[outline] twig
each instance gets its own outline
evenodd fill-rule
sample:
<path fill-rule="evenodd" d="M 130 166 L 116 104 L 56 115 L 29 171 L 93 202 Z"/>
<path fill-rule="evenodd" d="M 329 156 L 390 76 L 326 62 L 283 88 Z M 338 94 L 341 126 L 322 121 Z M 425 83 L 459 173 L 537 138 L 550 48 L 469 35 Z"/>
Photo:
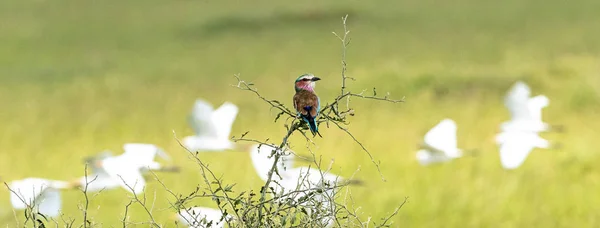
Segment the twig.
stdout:
<path fill-rule="evenodd" d="M 134 188 L 137 183 L 137 180 L 133 187 L 131 186 L 127 183 L 125 181 L 120 175 L 117 175 L 128 189 L 132 192 L 133 197 L 133 201 L 141 205 L 144 210 L 151 220 L 150 224 L 155 227 L 156 227 L 160 228 L 161 226 L 157 223 L 156 222 L 152 214 L 151 210 L 148 209 L 146 205 L 146 194 L 144 190 L 144 196 L 143 201 L 139 199 L 136 193 L 135 192 Z M 126 205 L 129 206 L 129 205 L 130 204 Z"/>
<path fill-rule="evenodd" d="M 122 224 L 123 228 L 126 228 L 127 227 L 127 223 L 126 219 L 127 221 L 128 210 L 131 205 L 135 201 L 131 200 L 130 201 L 125 207 L 125 212 L 122 220 Z"/>
<path fill-rule="evenodd" d="M 85 183 L 86 183 L 83 189 L 82 190 L 83 195 L 84 193 L 85 204 L 84 202 L 83 215 L 83 227 L 86 228 L 89 226 L 87 225 L 92 223 L 90 222 L 89 222 L 87 218 L 89 205 L 89 198 L 87 193 L 88 187 L 88 185 L 96 180 L 98 176 L 97 176 L 90 181 L 88 183 L 88 163 L 85 163 L 84 172 Z"/>
<path fill-rule="evenodd" d="M 344 94 L 344 90 L 346 89 L 346 81 L 349 77 L 346 76 L 347 67 L 346 58 L 346 51 L 350 41 L 348 38 L 348 34 L 351 32 L 347 29 L 347 25 L 346 23 L 348 16 L 349 15 L 345 15 L 342 19 L 344 34 L 343 36 L 338 35 L 336 32 L 331 32 L 341 41 L 342 45 L 342 52 L 341 59 L 342 69 L 341 74 L 342 78 L 341 93 L 339 94 Z M 354 80 L 353 78 L 350 79 Z"/>
<path fill-rule="evenodd" d="M 404 206 L 408 199 L 408 197 L 405 197 L 404 201 L 397 207 L 396 208 L 394 212 L 390 215 L 388 217 L 384 218 L 384 221 L 379 225 L 375 227 L 385 227 L 391 225 L 391 222 L 389 225 L 387 224 L 390 219 L 395 216 L 396 216 L 400 209 Z"/>

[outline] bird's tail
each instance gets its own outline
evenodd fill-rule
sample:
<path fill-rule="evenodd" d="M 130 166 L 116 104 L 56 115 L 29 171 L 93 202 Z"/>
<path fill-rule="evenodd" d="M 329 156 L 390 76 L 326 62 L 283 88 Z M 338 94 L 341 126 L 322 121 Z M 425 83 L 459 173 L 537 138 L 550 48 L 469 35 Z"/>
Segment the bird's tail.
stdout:
<path fill-rule="evenodd" d="M 308 116 L 303 116 L 304 121 L 306 121 L 308 123 L 309 127 L 310 130 L 313 135 L 314 136 L 318 134 L 321 138 L 322 137 L 318 131 L 318 126 L 317 126 L 315 118 L 310 116 L 311 115 L 306 115 Z"/>

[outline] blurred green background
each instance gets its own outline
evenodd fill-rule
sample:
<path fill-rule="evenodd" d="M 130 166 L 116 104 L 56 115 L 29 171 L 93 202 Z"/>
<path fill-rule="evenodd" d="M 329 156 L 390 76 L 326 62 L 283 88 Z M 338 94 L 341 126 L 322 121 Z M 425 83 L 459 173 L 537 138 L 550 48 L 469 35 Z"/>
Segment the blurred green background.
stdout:
<path fill-rule="evenodd" d="M 376 87 L 380 94 L 389 91 L 394 98 L 406 97 L 406 103 L 400 104 L 355 100 L 350 104 L 357 110 L 349 128 L 381 162 L 382 172 L 388 182 L 382 182 L 367 155 L 344 133 L 334 128 L 321 127 L 322 139 L 316 138 L 316 152 L 326 163 L 334 158 L 333 172 L 348 177 L 360 167 L 356 177 L 365 180 L 366 185 L 351 188 L 362 218 L 378 219 L 390 213 L 407 196 L 410 200 L 393 220 L 397 227 L 597 227 L 600 223 L 600 169 L 593 166 L 599 162 L 600 60 L 600 1 L 518 0 L 493 1 L 481 0 L 435 1 L 388 0 L 384 1 L 204 1 L 174 0 L 88 1 L 0 0 L 0 176 L 7 181 L 33 176 L 55 179 L 69 179 L 83 175 L 82 158 L 108 148 L 120 154 L 123 143 L 131 142 L 153 143 L 165 149 L 183 169 L 180 174 L 158 174 L 174 193 L 188 194 L 201 182 L 198 168 L 173 138 L 172 129 L 181 137 L 192 133 L 186 119 L 196 98 L 203 98 L 217 105 L 229 100 L 240 106 L 240 112 L 232 131 L 235 136 L 250 130 L 248 137 L 280 139 L 284 132 L 283 123 L 272 123 L 276 114 L 250 94 L 232 87 L 235 72 L 256 85 L 264 96 L 282 101 L 291 106 L 292 82 L 299 74 L 310 72 L 322 78 L 316 87 L 323 103 L 334 98 L 340 87 L 340 43 L 330 32 L 341 31 L 341 17 L 347 13 L 352 42 L 348 51 L 349 75 L 358 79 L 349 86 L 354 91 Z M 500 167 L 497 148 L 492 140 L 501 122 L 509 118 L 502 101 L 507 89 L 519 78 L 530 84 L 534 95 L 546 94 L 552 102 L 544 111 L 544 121 L 567 126 L 566 133 L 541 135 L 564 146 L 559 150 L 534 150 L 521 168 L 507 172 Z M 423 167 L 415 161 L 415 151 L 425 132 L 444 118 L 452 118 L 457 122 L 459 147 L 480 149 L 480 156 L 462 158 L 447 164 Z M 255 173 L 246 152 L 224 152 L 199 155 L 228 181 L 237 183 L 235 190 L 258 189 L 262 182 Z M 106 227 L 119 225 L 128 201 L 124 189 L 103 192 L 92 199 L 89 213 L 92 220 Z M 158 222 L 173 227 L 168 201 L 174 199 L 154 180 L 147 187 L 148 201 L 154 203 L 154 215 Z M 84 198 L 78 190 L 63 193 L 65 217 L 81 222 L 82 216 L 78 208 Z M 9 203 L 8 192 L 3 188 L 0 200 L 0 223 L 13 228 L 17 223 Z M 149 220 L 137 205 L 129 213 L 131 223 Z M 307 154 L 302 137 L 296 135 L 293 140 L 299 153 Z M 213 206 L 210 201 L 196 201 L 200 206 Z"/>

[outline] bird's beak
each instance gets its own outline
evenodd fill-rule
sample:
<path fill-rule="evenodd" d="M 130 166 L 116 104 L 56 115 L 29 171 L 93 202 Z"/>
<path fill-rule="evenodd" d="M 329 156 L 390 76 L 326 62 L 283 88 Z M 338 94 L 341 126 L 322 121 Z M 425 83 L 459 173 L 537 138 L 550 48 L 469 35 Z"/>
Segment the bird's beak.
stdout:
<path fill-rule="evenodd" d="M 318 77 L 314 77 L 310 80 L 313 81 L 317 81 L 322 80 Z"/>

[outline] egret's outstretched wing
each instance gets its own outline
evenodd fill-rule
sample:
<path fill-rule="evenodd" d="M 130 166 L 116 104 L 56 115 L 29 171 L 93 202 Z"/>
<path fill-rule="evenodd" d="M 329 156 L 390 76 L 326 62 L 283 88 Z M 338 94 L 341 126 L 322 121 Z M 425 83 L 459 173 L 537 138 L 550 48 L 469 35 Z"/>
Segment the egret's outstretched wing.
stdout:
<path fill-rule="evenodd" d="M 230 134 L 233 123 L 237 115 L 239 110 L 237 106 L 229 102 L 225 102 L 225 103 L 212 113 L 212 117 L 213 125 L 216 131 L 216 136 L 221 139 L 228 139 Z"/>
<path fill-rule="evenodd" d="M 122 187 L 135 194 L 139 194 L 143 192 L 145 185 L 145 180 L 139 169 L 134 169 L 136 170 L 129 170 L 125 172 L 120 173 L 119 177 L 123 180 L 120 183 Z"/>
<path fill-rule="evenodd" d="M 529 137 L 519 137 L 519 135 L 512 135 L 514 136 L 509 136 L 501 143 L 500 148 L 500 159 L 502 166 L 506 169 L 514 169 L 520 167 L 526 159 L 531 151 L 535 147 L 533 143 L 529 140 Z M 510 133 L 504 133 L 507 134 L 512 134 Z"/>
<path fill-rule="evenodd" d="M 62 202 L 60 190 L 51 188 L 46 188 L 40 197 L 36 199 L 39 213 L 40 213 L 46 216 L 52 217 L 56 217 L 60 215 L 60 211 L 62 206 Z"/>
<path fill-rule="evenodd" d="M 212 105 L 205 101 L 200 99 L 197 99 L 194 105 L 192 112 L 190 116 L 190 124 L 194 131 L 197 136 L 205 136 L 214 137 L 217 133 L 213 121 L 213 113 L 214 111 Z"/>
<path fill-rule="evenodd" d="M 10 197 L 11 205 L 16 209 L 26 209 L 28 205 L 34 208 L 46 216 L 53 217 L 59 216 L 62 204 L 60 194 L 60 190 L 53 187 L 53 181 L 40 178 L 27 178 L 22 180 L 13 181 L 9 186 L 12 191 Z M 67 186 L 66 182 L 56 181 L 57 188 L 63 188 Z"/>
<path fill-rule="evenodd" d="M 509 111 L 511 116 L 511 120 L 531 120 L 531 115 L 529 111 L 528 104 L 529 99 L 531 92 L 529 87 L 525 83 L 521 81 L 517 81 L 510 89 L 505 97 L 504 101 L 505 105 Z"/>
<path fill-rule="evenodd" d="M 251 146 L 250 153 L 251 159 L 254 167 L 257 173 L 261 180 L 266 181 L 268 177 L 268 173 L 273 165 L 274 160 L 274 156 L 271 156 L 273 150 L 275 150 L 275 147 L 268 145 L 260 145 L 260 149 L 258 144 Z M 277 167 L 278 172 L 281 174 L 292 168 L 291 163 L 288 159 L 292 159 L 288 155 L 284 155 L 278 162 Z M 278 177 L 274 173 L 273 178 Z M 286 153 L 290 153 L 287 150 Z"/>
<path fill-rule="evenodd" d="M 440 151 L 453 151 L 457 149 L 457 134 L 456 136 L 457 128 L 456 123 L 450 119 L 444 119 L 434 127 L 428 132 L 425 134 L 424 141 L 426 145 Z"/>
<path fill-rule="evenodd" d="M 133 163 L 139 164 L 143 166 L 153 163 L 156 155 L 158 152 L 159 148 L 153 144 L 133 143 L 126 143 L 123 147 L 125 152 L 121 155 L 127 157 Z"/>
<path fill-rule="evenodd" d="M 260 146 L 257 144 L 250 147 L 250 154 L 253 165 L 259 177 L 264 181 L 266 181 L 268 177 L 268 172 L 272 164 L 272 158 L 269 157 L 274 149 L 273 147 L 265 145 Z"/>
<path fill-rule="evenodd" d="M 35 206 L 35 200 L 49 185 L 49 181 L 43 179 L 37 178 L 27 178 L 25 179 L 12 181 L 9 185 L 9 187 L 12 191 L 10 193 L 10 200 L 13 208 L 18 209 L 25 209 L 28 205 Z"/>
<path fill-rule="evenodd" d="M 542 109 L 548 106 L 549 104 L 549 100 L 546 96 L 542 95 L 538 95 L 538 96 L 533 97 L 528 100 L 528 107 L 532 120 L 542 122 Z"/>
<path fill-rule="evenodd" d="M 142 193 L 145 186 L 145 180 L 141 172 L 141 167 L 134 164 L 131 164 L 129 160 L 122 155 L 121 156 L 108 158 L 103 161 L 103 166 L 106 173 L 113 178 L 118 181 L 121 186 L 127 190 L 136 194 Z"/>

